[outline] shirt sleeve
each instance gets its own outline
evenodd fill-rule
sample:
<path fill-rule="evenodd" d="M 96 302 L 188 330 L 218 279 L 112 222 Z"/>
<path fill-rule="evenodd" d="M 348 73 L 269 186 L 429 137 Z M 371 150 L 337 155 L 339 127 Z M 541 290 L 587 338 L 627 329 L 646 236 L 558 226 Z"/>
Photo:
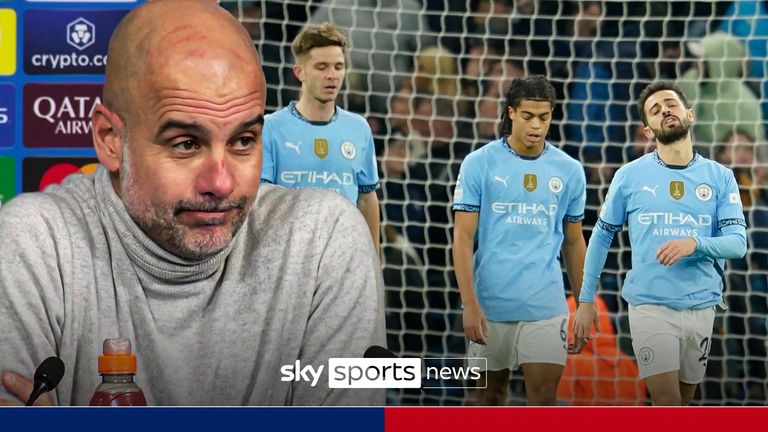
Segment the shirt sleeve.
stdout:
<path fill-rule="evenodd" d="M 575 186 L 571 188 L 571 196 L 565 216 L 565 222 L 578 222 L 583 220 L 584 216 L 586 200 L 586 180 L 584 170 L 579 166 L 574 175 L 572 176 Z"/>
<path fill-rule="evenodd" d="M 261 181 L 274 184 L 276 183 L 276 164 L 274 150 L 275 152 L 273 141 L 271 127 L 273 121 L 267 115 L 262 132 L 262 166 Z"/>
<path fill-rule="evenodd" d="M 604 229 L 599 225 L 595 225 L 587 248 L 584 266 L 584 273 L 582 285 L 579 297 L 580 302 L 594 303 L 594 299 L 597 292 L 599 278 L 605 264 L 611 243 L 616 232 Z"/>
<path fill-rule="evenodd" d="M 721 230 L 725 227 L 732 225 L 739 225 L 746 228 L 746 223 L 744 217 L 743 209 L 739 189 L 733 173 L 730 169 L 724 168 L 723 183 L 721 187 L 722 193 L 718 193 L 717 210 L 717 229 Z"/>
<path fill-rule="evenodd" d="M 461 165 L 453 198 L 453 211 L 478 212 L 480 211 L 482 195 L 482 178 L 480 178 L 479 171 L 476 166 L 476 155 L 470 154 L 462 163 Z"/>
<path fill-rule="evenodd" d="M 366 123 L 367 134 L 364 151 L 363 160 L 363 168 L 358 174 L 357 180 L 359 192 L 364 193 L 372 192 L 378 190 L 380 186 L 376 161 L 374 139 Z"/>
<path fill-rule="evenodd" d="M 600 227 L 608 231 L 615 232 L 621 231 L 623 226 L 626 221 L 626 199 L 623 193 L 623 187 L 624 179 L 623 170 L 618 170 L 612 181 L 602 207 L 600 211 L 597 223 Z"/>

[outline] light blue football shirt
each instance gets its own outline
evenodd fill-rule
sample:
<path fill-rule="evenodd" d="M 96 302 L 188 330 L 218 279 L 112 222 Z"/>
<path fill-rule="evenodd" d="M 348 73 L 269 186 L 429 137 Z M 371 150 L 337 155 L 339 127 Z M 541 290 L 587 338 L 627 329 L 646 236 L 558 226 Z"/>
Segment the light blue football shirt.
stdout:
<path fill-rule="evenodd" d="M 295 103 L 291 102 L 287 107 L 266 116 L 262 134 L 263 150 L 262 181 L 292 188 L 317 188 L 334 190 L 356 205 L 359 193 L 373 192 L 379 188 L 379 180 L 376 166 L 374 142 L 369 125 L 363 117 L 337 107 L 334 115 L 329 122 L 312 122 L 306 119 L 296 110 Z"/>
<path fill-rule="evenodd" d="M 473 284 L 480 305 L 488 320 L 505 322 L 545 320 L 568 312 L 560 263 L 558 259 L 563 238 L 563 221 L 577 222 L 583 220 L 586 195 L 585 176 L 581 164 L 547 142 L 540 156 L 530 158 L 521 156 L 508 146 L 505 139 L 498 139 L 469 154 L 462 163 L 453 201 L 454 211 L 480 212 L 476 235 L 477 249 L 474 255 Z"/>
<path fill-rule="evenodd" d="M 702 308 L 722 302 L 722 272 L 724 261 L 696 252 L 671 266 L 662 266 L 656 258 L 656 251 L 670 240 L 688 237 L 716 237 L 721 235 L 721 230 L 733 226 L 746 227 L 737 183 L 731 170 L 697 154 L 687 166 L 671 166 L 664 163 L 654 151 L 624 166 L 616 172 L 600 214 L 598 222 L 603 229 L 614 232 L 620 231 L 626 221 L 628 225 L 632 256 L 632 265 L 622 289 L 622 296 L 630 305 L 661 304 L 677 310 Z"/>

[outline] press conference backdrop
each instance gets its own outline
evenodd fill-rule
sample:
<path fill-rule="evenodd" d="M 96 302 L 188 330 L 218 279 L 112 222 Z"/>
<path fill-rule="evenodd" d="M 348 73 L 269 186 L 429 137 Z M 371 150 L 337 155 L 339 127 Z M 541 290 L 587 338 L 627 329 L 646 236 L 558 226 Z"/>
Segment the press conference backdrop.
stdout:
<path fill-rule="evenodd" d="M 0 202 L 4 203 L 20 192 L 37 191 L 52 183 L 58 183 L 67 175 L 76 172 L 93 172 L 96 160 L 90 133 L 90 116 L 94 105 L 100 102 L 109 38 L 121 18 L 140 2 L 133 0 L 91 1 L 15 1 L 0 1 Z"/>

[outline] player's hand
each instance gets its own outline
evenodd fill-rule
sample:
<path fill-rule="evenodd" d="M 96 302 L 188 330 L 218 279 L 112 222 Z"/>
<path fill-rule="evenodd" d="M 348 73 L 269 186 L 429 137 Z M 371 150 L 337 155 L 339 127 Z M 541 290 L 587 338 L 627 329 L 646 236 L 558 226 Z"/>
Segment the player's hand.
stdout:
<path fill-rule="evenodd" d="M 465 304 L 463 311 L 463 324 L 465 336 L 474 342 L 485 345 L 488 334 L 487 322 L 483 312 L 479 305 L 476 303 L 474 304 Z"/>
<path fill-rule="evenodd" d="M 592 326 L 594 325 L 596 333 L 599 333 L 599 324 L 597 311 L 595 303 L 580 303 L 574 318 L 572 333 L 574 336 L 574 343 L 568 346 L 568 352 L 571 354 L 577 354 L 581 352 L 586 345 L 593 337 L 591 333 Z"/>
<path fill-rule="evenodd" d="M 671 240 L 666 243 L 659 248 L 656 254 L 656 258 L 661 265 L 670 266 L 683 258 L 692 255 L 696 248 L 696 242 L 694 238 L 689 237 L 687 238 Z"/>
<path fill-rule="evenodd" d="M 2 383 L 6 390 L 18 398 L 17 400 L 0 399 L 0 406 L 19 406 L 25 404 L 33 389 L 33 382 L 18 374 L 10 372 L 2 372 Z M 37 406 L 54 405 L 49 393 L 44 393 L 35 401 L 34 405 Z"/>

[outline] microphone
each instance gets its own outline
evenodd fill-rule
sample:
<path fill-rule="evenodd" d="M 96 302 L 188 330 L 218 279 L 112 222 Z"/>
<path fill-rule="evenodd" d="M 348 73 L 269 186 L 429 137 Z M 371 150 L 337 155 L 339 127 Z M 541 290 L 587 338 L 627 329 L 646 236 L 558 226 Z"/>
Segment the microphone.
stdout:
<path fill-rule="evenodd" d="M 377 345 L 373 345 L 368 347 L 364 353 L 363 358 L 399 358 L 398 356 L 389 350 L 381 346 Z"/>
<path fill-rule="evenodd" d="M 60 383 L 65 371 L 65 366 L 61 359 L 54 356 L 46 359 L 41 363 L 35 372 L 34 379 L 33 390 L 24 406 L 32 406 L 35 401 L 44 393 L 52 390 Z"/>

